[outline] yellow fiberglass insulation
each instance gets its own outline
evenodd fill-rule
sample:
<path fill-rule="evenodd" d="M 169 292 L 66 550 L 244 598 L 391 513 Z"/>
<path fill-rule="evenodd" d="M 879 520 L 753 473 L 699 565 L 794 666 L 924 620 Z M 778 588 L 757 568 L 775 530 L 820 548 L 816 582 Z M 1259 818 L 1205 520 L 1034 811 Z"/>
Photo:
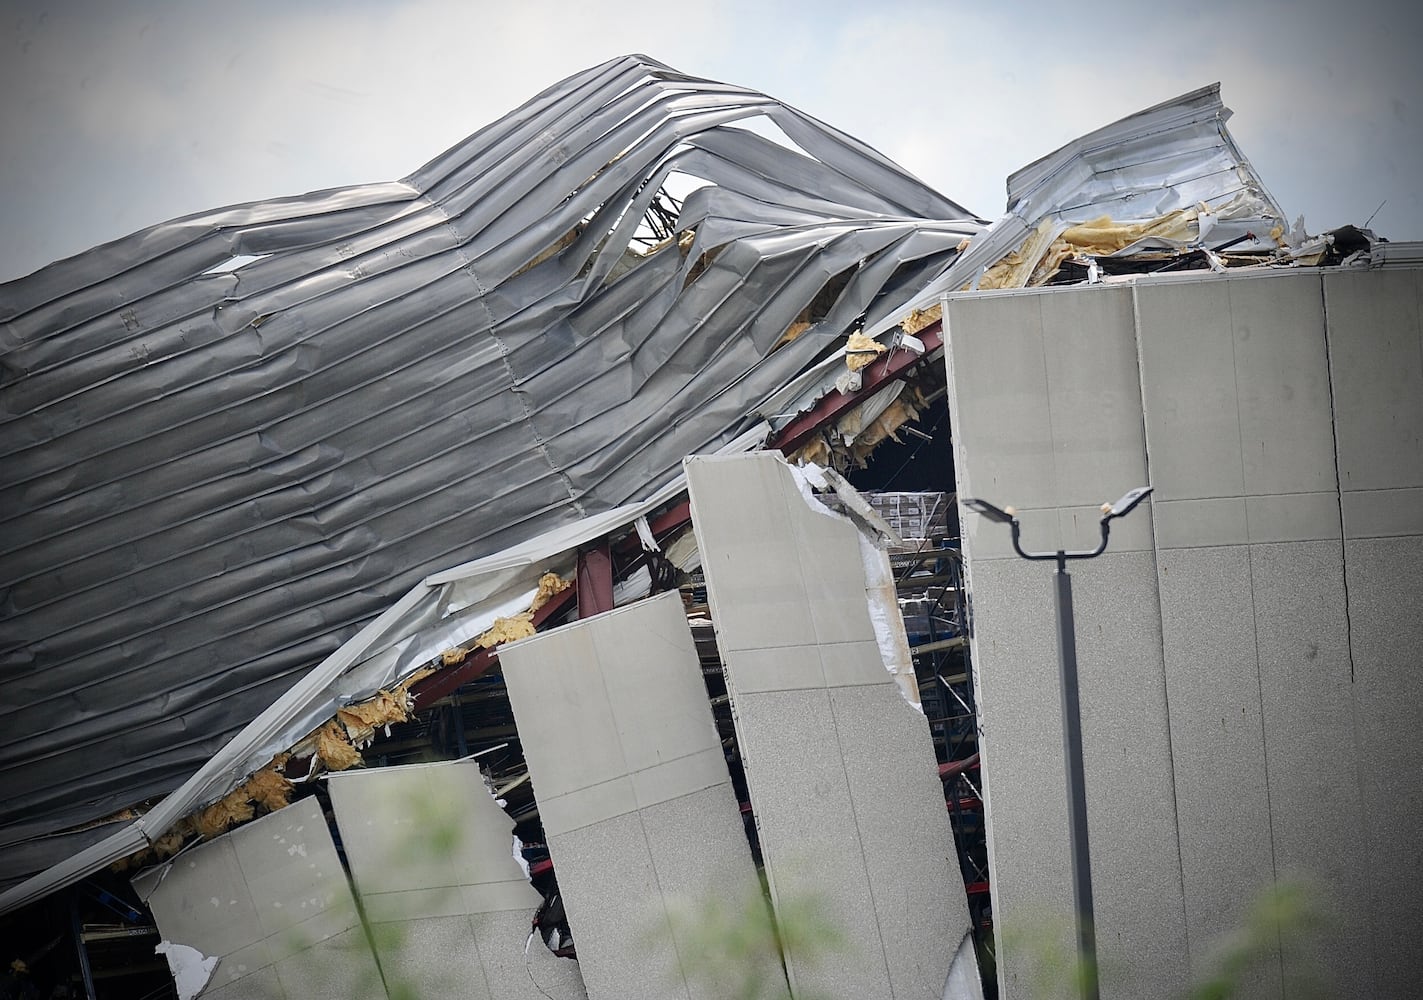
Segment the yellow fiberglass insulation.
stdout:
<path fill-rule="evenodd" d="M 232 826 L 252 819 L 255 814 L 254 805 L 244 785 L 229 793 L 221 799 L 199 812 L 193 819 L 194 828 L 205 839 L 211 839 L 220 835 Z"/>
<path fill-rule="evenodd" d="M 503 643 L 534 635 L 536 631 L 532 623 L 533 612 L 530 611 L 507 617 L 497 618 L 491 627 L 474 641 L 480 647 L 490 649 Z"/>
<path fill-rule="evenodd" d="M 545 605 L 555 595 L 568 589 L 571 585 L 571 581 L 562 579 L 558 574 L 549 571 L 541 577 L 538 583 L 538 590 L 529 608 L 529 612 L 535 612 Z"/>
<path fill-rule="evenodd" d="M 906 334 L 914 335 L 942 319 L 942 304 L 937 303 L 926 309 L 914 309 L 901 322 L 901 327 Z"/>
<path fill-rule="evenodd" d="M 872 363 L 879 354 L 886 351 L 886 347 L 873 339 L 858 331 L 849 335 L 846 347 L 846 365 L 852 371 L 858 371 Z"/>
<path fill-rule="evenodd" d="M 339 771 L 364 764 L 363 758 L 347 738 L 345 732 L 334 720 L 321 727 L 316 736 L 315 754 L 328 770 Z"/>
<path fill-rule="evenodd" d="M 887 438 L 893 437 L 897 440 L 896 432 L 904 423 L 918 418 L 918 412 L 912 405 L 907 393 L 892 403 L 864 430 L 855 438 L 851 448 L 851 454 L 858 464 L 863 465 L 873 449 Z"/>
<path fill-rule="evenodd" d="M 278 759 L 270 766 L 255 773 L 243 787 L 252 801 L 269 812 L 277 811 L 289 804 L 294 786 L 285 776 L 282 770 L 287 755 L 279 755 Z"/>
<path fill-rule="evenodd" d="M 337 718 L 352 743 L 358 747 L 369 743 L 374 737 L 374 730 L 394 723 L 406 721 L 409 717 L 408 693 L 398 687 L 395 692 L 383 690 L 364 702 L 338 709 Z"/>

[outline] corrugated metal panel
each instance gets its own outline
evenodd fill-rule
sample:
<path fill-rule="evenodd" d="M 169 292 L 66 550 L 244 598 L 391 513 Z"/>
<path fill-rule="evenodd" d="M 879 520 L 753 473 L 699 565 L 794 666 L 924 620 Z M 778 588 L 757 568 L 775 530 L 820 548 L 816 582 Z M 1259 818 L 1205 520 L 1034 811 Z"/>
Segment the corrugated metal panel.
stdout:
<path fill-rule="evenodd" d="M 825 355 L 858 319 L 891 316 L 983 225 L 865 146 L 761 94 L 686 77 L 645 57 L 622 57 L 558 84 L 404 180 L 247 205 L 160 225 L 0 286 L 0 718 L 0 849 L 175 789 L 239 729 L 427 574 L 643 497 L 675 476 L 683 456 L 716 448 L 759 419 L 759 404 Z M 627 247 L 662 185 L 674 173 L 694 178 L 675 229 L 696 236 L 629 258 Z M 820 323 L 777 351 L 776 341 L 834 279 L 850 276 Z M 758 116 L 774 123 L 800 152 L 733 125 Z"/>
<path fill-rule="evenodd" d="M 1218 84 L 1212 84 L 1126 117 L 1083 136 L 1014 173 L 1007 181 L 1008 213 L 975 240 L 947 268 L 914 295 L 912 306 L 923 309 L 936 304 L 942 295 L 977 283 L 985 270 L 1021 246 L 1038 227 L 1051 222 L 1059 233 L 1070 225 L 1106 216 L 1117 222 L 1141 222 L 1204 203 L 1213 210 L 1210 244 L 1217 246 L 1234 240 L 1236 251 L 1276 249 L 1272 231 L 1289 229 L 1282 211 L 1225 126 L 1232 113 L 1221 101 Z M 866 332 L 877 334 L 892 327 L 898 316 L 870 323 Z"/>

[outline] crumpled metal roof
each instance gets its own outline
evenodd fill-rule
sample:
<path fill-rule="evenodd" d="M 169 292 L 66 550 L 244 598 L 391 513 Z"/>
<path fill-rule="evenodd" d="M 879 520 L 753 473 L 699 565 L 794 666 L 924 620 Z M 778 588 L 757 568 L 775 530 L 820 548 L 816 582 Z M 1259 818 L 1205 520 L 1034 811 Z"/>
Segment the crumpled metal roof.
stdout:
<path fill-rule="evenodd" d="M 913 307 L 931 307 L 944 293 L 977 286 L 985 271 L 1016 250 L 1042 257 L 1056 238 L 1072 225 L 1106 217 L 1116 223 L 1139 223 L 1206 205 L 1203 220 L 1192 217 L 1192 236 L 1197 243 L 1208 233 L 1212 244 L 1233 243 L 1238 250 L 1274 251 L 1290 238 L 1285 215 L 1225 126 L 1233 112 L 1222 103 L 1218 82 L 1137 112 L 1078 138 L 1015 172 L 1007 181 L 1008 212 L 979 237 L 947 269 L 914 294 Z M 866 333 L 878 334 L 894 326 L 892 319 L 868 324 Z M 1023 270 L 1031 271 L 1034 260 L 1029 257 Z"/>
<path fill-rule="evenodd" d="M 821 359 L 853 325 L 886 321 L 957 257 L 959 243 L 985 226 L 862 143 L 757 92 L 689 77 L 645 57 L 629 55 L 568 78 L 404 179 L 239 206 L 164 223 L 0 286 L 0 859 L 0 880 L 9 881 L 74 849 L 74 838 L 37 840 L 175 789 L 261 712 L 434 570 L 490 554 L 647 497 L 677 476 L 684 455 L 715 450 L 761 420 L 763 404 Z M 736 126 L 752 118 L 773 122 L 788 145 Z M 648 218 L 662 219 L 661 243 L 640 248 Z M 811 324 L 787 343 L 781 338 L 797 320 Z"/>

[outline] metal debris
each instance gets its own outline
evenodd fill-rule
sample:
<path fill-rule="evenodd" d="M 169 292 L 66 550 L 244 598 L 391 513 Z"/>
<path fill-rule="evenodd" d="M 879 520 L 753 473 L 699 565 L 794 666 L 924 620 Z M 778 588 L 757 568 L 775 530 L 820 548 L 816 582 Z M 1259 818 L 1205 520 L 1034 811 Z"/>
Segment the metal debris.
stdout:
<path fill-rule="evenodd" d="M 575 74 L 401 180 L 243 205 L 161 224 L 0 286 L 0 362 L 7 405 L 0 417 L 0 584 L 10 597 L 0 615 L 0 646 L 12 668 L 0 682 L 0 701 L 23 708 L 0 735 L 0 843 L 70 828 L 178 788 L 245 725 L 430 574 L 644 499 L 677 476 L 684 455 L 715 451 L 760 422 L 763 401 L 836 350 L 850 330 L 893 314 L 985 224 L 866 146 L 765 95 L 692 77 L 643 56 L 626 56 Z"/>

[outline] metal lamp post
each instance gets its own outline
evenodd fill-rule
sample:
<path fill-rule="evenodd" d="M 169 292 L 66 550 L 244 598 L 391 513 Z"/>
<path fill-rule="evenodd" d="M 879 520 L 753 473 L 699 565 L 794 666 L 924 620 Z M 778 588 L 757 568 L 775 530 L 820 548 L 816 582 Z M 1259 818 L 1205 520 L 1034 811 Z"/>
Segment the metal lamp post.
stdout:
<path fill-rule="evenodd" d="M 1019 556 L 1028 560 L 1057 562 L 1055 581 L 1060 685 L 1069 826 L 1069 840 L 1079 959 L 1082 972 L 1082 995 L 1085 1000 L 1099 1000 L 1086 801 L 1083 768 L 1079 688 L 1070 573 L 1066 572 L 1068 560 L 1093 558 L 1103 553 L 1107 546 L 1111 521 L 1132 511 L 1152 490 L 1150 486 L 1133 489 L 1112 505 L 1102 504 L 1101 541 L 1093 551 L 1026 552 L 1020 545 L 1020 523 L 1013 508 L 1002 509 L 981 499 L 964 499 L 965 507 L 994 521 L 1011 525 L 1012 545 Z"/>

